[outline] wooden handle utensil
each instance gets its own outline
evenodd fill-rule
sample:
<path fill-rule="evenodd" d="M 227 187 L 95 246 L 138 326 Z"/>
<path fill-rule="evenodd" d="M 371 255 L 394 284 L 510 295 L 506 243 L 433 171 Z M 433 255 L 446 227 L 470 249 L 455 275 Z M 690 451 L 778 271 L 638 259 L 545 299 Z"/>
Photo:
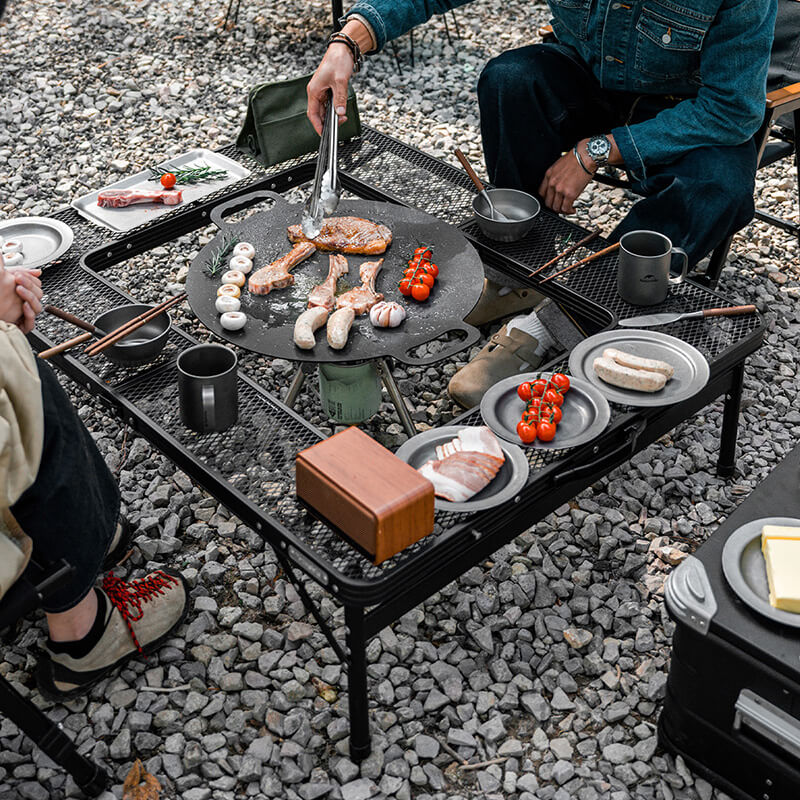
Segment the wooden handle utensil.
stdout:
<path fill-rule="evenodd" d="M 95 331 L 94 325 L 81 319 L 74 315 L 56 306 L 50 304 L 44 306 L 44 311 L 69 323 L 75 326 L 91 333 Z"/>
<path fill-rule="evenodd" d="M 619 241 L 590 255 L 547 277 L 540 281 L 540 285 L 574 269 L 618 250 L 620 246 Z"/>
<path fill-rule="evenodd" d="M 735 316 L 756 313 L 757 309 L 754 304 L 740 306 L 705 309 L 702 313 L 703 317 L 720 316 Z"/>
<path fill-rule="evenodd" d="M 587 245 L 601 234 L 599 228 L 572 245 L 562 252 L 535 270 L 529 273 L 529 278 L 543 271 L 560 260 L 570 255 L 581 247 Z"/>
<path fill-rule="evenodd" d="M 85 333 L 61 343 L 53 347 L 43 351 L 38 354 L 39 359 L 46 360 L 53 356 L 63 352 L 87 341 L 93 337 L 92 332 L 85 332 Z"/>

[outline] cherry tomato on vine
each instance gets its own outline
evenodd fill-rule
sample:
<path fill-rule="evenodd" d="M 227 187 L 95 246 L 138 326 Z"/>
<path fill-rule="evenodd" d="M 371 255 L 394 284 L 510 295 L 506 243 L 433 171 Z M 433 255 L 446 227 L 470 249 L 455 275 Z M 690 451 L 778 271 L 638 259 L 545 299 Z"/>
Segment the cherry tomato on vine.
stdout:
<path fill-rule="evenodd" d="M 569 390 L 570 386 L 570 382 L 568 376 L 560 373 L 555 373 L 551 379 L 551 384 L 563 394 Z"/>
<path fill-rule="evenodd" d="M 404 295 L 404 296 L 408 296 L 412 294 L 412 290 L 411 281 L 407 279 L 403 279 L 405 280 L 401 280 L 398 286 L 400 293 Z"/>
<path fill-rule="evenodd" d="M 426 270 L 435 277 L 438 277 L 439 272 L 439 268 L 435 263 L 426 261 L 424 264 Z"/>
<path fill-rule="evenodd" d="M 430 294 L 430 288 L 423 283 L 413 283 L 411 287 L 411 296 L 416 300 L 421 302 L 427 300 Z"/>
<path fill-rule="evenodd" d="M 523 443 L 531 443 L 535 441 L 537 436 L 537 431 L 535 426 L 530 425 L 523 421 L 521 421 L 517 426 L 516 430 L 519 437 Z"/>
<path fill-rule="evenodd" d="M 542 441 L 547 442 L 552 441 L 556 433 L 556 425 L 548 421 L 540 421 L 536 428 L 536 436 Z"/>
<path fill-rule="evenodd" d="M 417 274 L 416 281 L 422 283 L 429 288 L 433 288 L 435 281 L 434 277 L 426 272 L 422 271 Z"/>
<path fill-rule="evenodd" d="M 517 392 L 520 399 L 524 401 L 527 401 L 531 399 L 531 386 L 529 382 L 524 382 L 518 386 Z"/>
<path fill-rule="evenodd" d="M 552 404 L 559 407 L 563 404 L 564 400 L 563 396 L 557 391 L 553 389 L 549 389 L 544 392 L 543 398 L 544 402 Z"/>
<path fill-rule="evenodd" d="M 427 254 L 430 255 L 432 252 L 432 248 L 423 246 L 420 246 L 415 249 L 413 254 L 415 258 L 421 257 Z"/>
<path fill-rule="evenodd" d="M 552 420 L 554 424 L 560 423 L 563 417 L 562 411 L 560 407 L 556 405 L 547 405 L 545 414 L 548 419 L 552 416 Z"/>
<path fill-rule="evenodd" d="M 160 179 L 161 185 L 165 188 L 169 189 L 174 187 L 177 181 L 176 176 L 172 173 L 168 172 L 161 175 Z"/>
<path fill-rule="evenodd" d="M 547 382 L 543 379 L 538 379 L 531 383 L 532 391 L 532 396 L 537 397 L 542 397 L 547 387 Z"/>

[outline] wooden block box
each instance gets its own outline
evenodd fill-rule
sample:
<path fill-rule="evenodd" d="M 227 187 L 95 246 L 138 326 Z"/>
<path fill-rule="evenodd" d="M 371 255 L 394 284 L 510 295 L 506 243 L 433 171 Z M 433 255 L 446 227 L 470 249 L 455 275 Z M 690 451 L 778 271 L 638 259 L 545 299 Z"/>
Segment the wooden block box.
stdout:
<path fill-rule="evenodd" d="M 352 427 L 298 453 L 296 461 L 296 484 L 297 496 L 372 556 L 376 565 L 432 532 L 434 524 L 434 486 L 415 470 L 358 428 Z"/>

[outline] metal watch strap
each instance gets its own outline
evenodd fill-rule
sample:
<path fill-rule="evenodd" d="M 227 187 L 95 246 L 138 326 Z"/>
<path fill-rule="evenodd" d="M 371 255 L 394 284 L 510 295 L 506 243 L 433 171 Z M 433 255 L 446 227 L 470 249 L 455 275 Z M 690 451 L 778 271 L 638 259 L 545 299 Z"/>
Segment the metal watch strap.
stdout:
<path fill-rule="evenodd" d="M 607 165 L 611 150 L 611 143 L 607 136 L 601 134 L 592 136 L 587 140 L 587 152 L 597 166 L 600 167 Z"/>

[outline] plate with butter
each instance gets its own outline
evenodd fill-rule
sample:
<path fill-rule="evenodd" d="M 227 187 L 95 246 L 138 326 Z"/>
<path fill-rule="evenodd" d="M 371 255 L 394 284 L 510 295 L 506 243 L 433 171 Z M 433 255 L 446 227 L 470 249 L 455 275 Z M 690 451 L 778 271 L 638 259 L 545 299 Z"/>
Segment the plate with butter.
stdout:
<path fill-rule="evenodd" d="M 759 614 L 781 624 L 800 628 L 800 518 L 770 517 L 751 521 L 734 531 L 725 544 L 722 555 L 722 566 L 727 582 L 742 601 Z"/>

